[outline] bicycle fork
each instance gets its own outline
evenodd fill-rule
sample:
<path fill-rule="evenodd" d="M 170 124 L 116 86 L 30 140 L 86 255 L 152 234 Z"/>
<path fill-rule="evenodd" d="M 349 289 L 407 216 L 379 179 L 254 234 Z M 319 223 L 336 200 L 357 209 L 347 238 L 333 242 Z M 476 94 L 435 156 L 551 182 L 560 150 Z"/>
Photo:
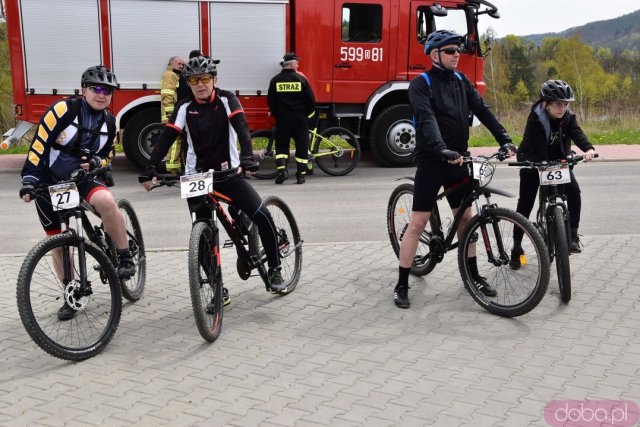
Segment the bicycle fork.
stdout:
<path fill-rule="evenodd" d="M 499 220 L 493 216 L 489 214 L 489 210 L 498 207 L 494 204 L 490 204 L 490 199 L 486 196 L 487 203 L 480 207 L 477 198 L 475 202 L 477 212 L 479 212 L 480 226 L 485 248 L 489 262 L 496 266 L 506 265 L 509 261 L 509 257 L 505 248 L 499 226 Z M 494 254 L 487 225 L 491 224 L 497 245 L 498 259 Z"/>

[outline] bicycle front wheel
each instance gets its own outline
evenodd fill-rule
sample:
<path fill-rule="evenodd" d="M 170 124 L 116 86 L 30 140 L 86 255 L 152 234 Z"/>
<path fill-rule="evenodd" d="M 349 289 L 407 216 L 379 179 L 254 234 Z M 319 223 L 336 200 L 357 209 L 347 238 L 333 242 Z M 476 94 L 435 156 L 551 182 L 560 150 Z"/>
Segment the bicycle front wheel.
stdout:
<path fill-rule="evenodd" d="M 62 359 L 76 361 L 87 359 L 97 354 L 104 349 L 114 335 L 119 323 L 121 314 L 121 296 L 119 282 L 116 271 L 107 255 L 89 242 L 85 242 L 86 287 L 82 285 L 79 252 L 74 236 L 66 233 L 45 238 L 33 248 L 26 257 L 19 272 L 17 287 L 17 300 L 18 310 L 24 327 L 36 344 L 49 354 Z M 64 307 L 71 310 L 71 317 L 63 320 L 59 317 L 59 310 Z"/>
<path fill-rule="evenodd" d="M 397 187 L 392 193 L 389 200 L 387 210 L 387 222 L 388 232 L 392 247 L 398 258 L 400 251 L 400 244 L 408 227 L 411 213 L 414 190 L 413 184 L 405 183 Z M 422 233 L 419 239 L 417 250 L 410 272 L 417 276 L 423 276 L 429 273 L 434 269 L 438 262 L 430 253 L 430 242 L 434 235 L 433 230 L 437 228 L 436 218 L 432 215 L 425 229 Z"/>
<path fill-rule="evenodd" d="M 143 295 L 146 278 L 146 257 L 143 237 L 139 221 L 135 212 L 129 201 L 125 199 L 118 199 L 117 205 L 124 218 L 125 225 L 129 249 L 136 267 L 136 273 L 128 279 L 121 280 L 121 288 L 123 296 L 128 300 L 134 302 L 139 300 Z"/>
<path fill-rule="evenodd" d="M 260 168 L 254 175 L 259 179 L 275 179 L 277 172 L 275 160 L 276 153 L 275 142 L 275 136 L 272 130 L 268 129 L 264 129 L 252 132 L 251 137 L 253 152 L 260 164 Z"/>
<path fill-rule="evenodd" d="M 214 234 L 214 230 L 205 222 L 198 222 L 193 225 L 190 238 L 188 254 L 188 270 L 191 300 L 197 327 L 203 339 L 212 343 L 217 339 L 221 331 L 223 316 L 223 299 L 222 282 L 219 272 L 219 249 L 217 243 L 217 238 Z"/>
<path fill-rule="evenodd" d="M 506 317 L 513 317 L 523 315 L 537 306 L 542 299 L 548 286 L 550 271 L 549 260 L 543 238 L 531 223 L 520 214 L 504 208 L 492 208 L 487 211 L 484 221 L 478 214 L 471 219 L 464 231 L 459 246 L 458 260 L 460 270 L 466 289 L 478 304 L 491 313 Z M 518 270 L 509 268 L 510 255 L 514 245 L 513 232 L 515 228 L 523 230 L 522 247 L 525 255 L 520 259 L 524 262 Z M 477 249 L 477 275 L 498 293 L 494 296 L 487 296 L 477 287 L 478 279 L 471 269 L 468 259 Z"/>
<path fill-rule="evenodd" d="M 301 276 L 302 262 L 302 242 L 297 224 L 292 212 L 283 200 L 275 196 L 268 196 L 262 201 L 270 213 L 276 228 L 278 250 L 278 254 L 281 264 L 281 272 L 283 279 L 287 286 L 278 294 L 285 295 L 292 292 L 296 287 Z M 250 254 L 260 260 L 258 270 L 263 281 L 268 290 L 269 288 L 267 273 L 267 258 L 266 253 L 258 235 L 255 225 L 249 239 Z"/>
<path fill-rule="evenodd" d="M 571 298 L 571 281 L 569 255 L 568 234 L 566 229 L 565 216 L 561 207 L 557 206 L 553 209 L 555 260 L 561 299 L 564 303 L 568 303 Z"/>
<path fill-rule="evenodd" d="M 321 137 L 316 139 L 317 148 L 314 148 L 313 152 L 315 160 L 320 169 L 329 175 L 336 176 L 341 176 L 350 173 L 357 165 L 359 161 L 361 152 L 360 145 L 356 136 L 350 131 L 344 128 L 338 127 L 333 127 L 327 129 L 321 133 Z"/>

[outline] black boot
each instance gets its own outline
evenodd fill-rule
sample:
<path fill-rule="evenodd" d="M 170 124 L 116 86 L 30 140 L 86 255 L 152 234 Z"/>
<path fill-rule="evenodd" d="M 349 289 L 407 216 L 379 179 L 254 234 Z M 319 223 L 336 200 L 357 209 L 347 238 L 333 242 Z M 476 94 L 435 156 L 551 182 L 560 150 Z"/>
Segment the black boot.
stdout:
<path fill-rule="evenodd" d="M 580 241 L 577 228 L 572 228 L 571 231 L 571 237 L 570 252 L 573 253 L 581 253 L 582 251 L 582 245 Z"/>
<path fill-rule="evenodd" d="M 305 176 L 307 172 L 307 164 L 299 162 L 297 162 L 297 172 L 296 174 L 297 184 L 304 184 L 306 181 Z"/>
<path fill-rule="evenodd" d="M 275 183 L 277 184 L 281 184 L 288 179 L 289 176 L 288 173 L 286 164 L 287 160 L 286 158 L 277 158 L 276 161 L 277 175 L 275 179 Z"/>
<path fill-rule="evenodd" d="M 521 246 L 521 242 L 516 240 L 513 247 L 509 264 L 509 267 L 514 270 L 519 269 L 522 265 L 521 256 L 525 254 Z"/>

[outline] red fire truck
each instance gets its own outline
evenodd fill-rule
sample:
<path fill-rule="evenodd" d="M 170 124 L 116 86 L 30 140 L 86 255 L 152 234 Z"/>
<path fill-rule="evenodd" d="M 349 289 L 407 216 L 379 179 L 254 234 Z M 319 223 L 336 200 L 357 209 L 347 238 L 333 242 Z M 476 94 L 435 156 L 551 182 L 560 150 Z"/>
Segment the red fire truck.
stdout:
<path fill-rule="evenodd" d="M 78 93 L 81 72 L 89 66 L 101 63 L 115 71 L 120 87 L 114 94 L 111 108 L 116 116 L 124 151 L 131 162 L 139 166 L 145 164 L 150 152 L 151 138 L 160 126 L 160 80 L 169 58 L 175 55 L 186 56 L 193 48 L 222 61 L 219 65 L 219 87 L 234 91 L 240 98 L 252 130 L 272 126 L 265 98 L 269 81 L 280 69 L 279 63 L 285 51 L 294 51 L 302 58 L 300 69 L 310 81 L 319 105 L 330 105 L 330 122 L 349 128 L 367 143 L 381 164 L 393 166 L 409 165 L 415 141 L 407 92 L 409 81 L 431 66 L 423 51 L 426 35 L 437 29 L 452 29 L 466 36 L 466 53 L 458 66 L 483 92 L 483 61 L 477 25 L 480 14 L 498 18 L 497 8 L 485 0 L 386 0 L 49 0 L 5 0 L 15 108 L 18 125 L 4 136 L 3 146 L 22 136 L 55 100 Z"/>

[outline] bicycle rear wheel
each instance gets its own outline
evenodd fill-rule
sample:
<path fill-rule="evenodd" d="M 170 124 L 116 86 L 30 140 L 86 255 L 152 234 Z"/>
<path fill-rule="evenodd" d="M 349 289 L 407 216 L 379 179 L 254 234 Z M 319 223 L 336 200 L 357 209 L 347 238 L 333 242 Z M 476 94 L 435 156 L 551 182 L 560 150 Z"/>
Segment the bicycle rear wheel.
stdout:
<path fill-rule="evenodd" d="M 388 232 L 392 247 L 398 258 L 400 251 L 400 244 L 409 224 L 413 198 L 414 188 L 413 184 L 405 183 L 398 186 L 392 193 L 389 200 L 387 210 L 387 224 Z M 417 276 L 423 276 L 429 273 L 434 269 L 438 262 L 435 258 L 430 255 L 430 243 L 433 236 L 433 230 L 437 228 L 437 223 L 435 218 L 432 214 L 428 223 L 419 240 L 416 254 L 410 272 Z"/>
<path fill-rule="evenodd" d="M 571 282 L 570 269 L 568 235 L 565 220 L 565 216 L 561 207 L 557 206 L 553 210 L 554 242 L 556 267 L 561 298 L 564 303 L 568 303 L 571 299 Z"/>
<path fill-rule="evenodd" d="M 196 324 L 199 332 L 206 341 L 212 342 L 217 339 L 221 331 L 223 316 L 223 302 L 222 281 L 219 276 L 219 249 L 214 231 L 206 222 L 198 222 L 193 225 L 190 238 L 188 254 L 188 270 L 191 298 Z"/>
<path fill-rule="evenodd" d="M 272 130 L 268 129 L 254 131 L 251 135 L 251 137 L 253 152 L 260 164 L 260 168 L 255 174 L 256 177 L 260 179 L 275 179 L 277 172 L 275 161 L 276 152 L 275 143 L 275 136 Z"/>
<path fill-rule="evenodd" d="M 513 317 L 523 315 L 537 306 L 543 297 L 548 286 L 550 270 L 547 250 L 542 237 L 530 222 L 518 213 L 502 208 L 492 208 L 487 211 L 484 222 L 478 214 L 472 218 L 463 232 L 459 246 L 458 257 L 460 271 L 467 290 L 478 304 L 491 313 L 506 317 Z M 510 254 L 513 247 L 513 232 L 516 227 L 523 231 L 522 246 L 525 255 L 521 258 L 524 262 L 519 269 L 514 270 L 509 267 Z M 472 274 L 468 260 L 474 246 L 477 248 L 477 265 L 479 276 L 497 291 L 497 295 L 492 297 L 484 295 L 475 285 L 476 279 Z"/>
<path fill-rule="evenodd" d="M 297 224 L 292 212 L 283 200 L 275 196 L 267 196 L 263 202 L 269 211 L 273 219 L 276 229 L 278 249 L 281 265 L 281 272 L 283 279 L 287 286 L 283 291 L 278 293 L 284 295 L 292 292 L 296 287 L 300 278 L 302 266 L 302 242 Z M 250 254 L 257 257 L 261 261 L 258 270 L 261 277 L 267 289 L 270 289 L 267 274 L 267 260 L 266 253 L 259 237 L 257 227 L 253 226 L 249 241 Z"/>
<path fill-rule="evenodd" d="M 123 296 L 128 300 L 134 302 L 140 299 L 143 294 L 146 278 L 146 257 L 143 237 L 139 221 L 135 212 L 129 201 L 125 199 L 118 199 L 117 205 L 124 218 L 125 225 L 128 241 L 129 249 L 136 267 L 136 273 L 128 279 L 121 280 L 121 288 Z"/>
<path fill-rule="evenodd" d="M 119 323 L 121 314 L 121 293 L 116 271 L 106 254 L 89 242 L 85 242 L 86 270 L 86 281 L 90 286 L 89 290 L 81 286 L 79 251 L 74 236 L 65 233 L 44 239 L 35 246 L 26 257 L 19 272 L 17 287 L 17 300 L 18 310 L 24 327 L 36 344 L 49 354 L 62 359 L 76 361 L 87 359 L 97 354 L 104 349 L 114 335 Z M 58 311 L 65 303 L 76 311 L 70 320 L 59 320 Z M 69 254 L 67 268 L 69 281 L 63 284 L 63 251 Z"/>
<path fill-rule="evenodd" d="M 350 173 L 357 165 L 359 161 L 361 149 L 357 137 L 350 131 L 344 128 L 338 127 L 334 127 L 324 130 L 321 134 L 321 138 L 317 138 L 317 147 L 313 152 L 316 164 L 326 173 L 333 176 L 341 176 Z"/>

